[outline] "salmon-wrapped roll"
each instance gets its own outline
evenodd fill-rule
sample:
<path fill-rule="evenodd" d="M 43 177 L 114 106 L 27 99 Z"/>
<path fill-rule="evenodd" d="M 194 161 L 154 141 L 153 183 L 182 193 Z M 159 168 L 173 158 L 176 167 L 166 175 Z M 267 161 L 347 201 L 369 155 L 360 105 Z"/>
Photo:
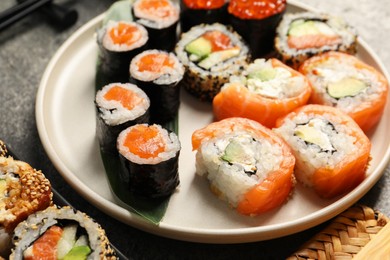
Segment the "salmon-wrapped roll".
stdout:
<path fill-rule="evenodd" d="M 240 213 L 246 215 L 257 215 L 280 206 L 287 200 L 294 186 L 295 181 L 293 173 L 295 159 L 286 143 L 277 135 L 267 128 L 253 120 L 242 118 L 229 118 L 211 124 L 194 132 L 192 136 L 192 149 L 197 150 L 196 159 L 196 166 L 197 174 L 207 177 L 211 185 L 211 189 L 217 196 L 226 201 Z"/>
<path fill-rule="evenodd" d="M 313 92 L 309 102 L 312 103 L 326 105 L 336 107 L 351 116 L 366 133 L 369 130 L 378 123 L 382 115 L 387 101 L 388 83 L 385 77 L 374 68 L 363 62 L 354 56 L 339 52 L 330 52 L 311 58 L 303 63 L 299 70 L 302 73 L 308 78 L 313 88 Z"/>
<path fill-rule="evenodd" d="M 9 252 L 11 239 L 11 235 L 16 225 L 27 218 L 31 214 L 39 210 L 45 209 L 52 204 L 52 195 L 50 182 L 46 178 L 41 171 L 38 171 L 34 169 L 28 164 L 24 162 L 15 160 L 10 157 L 0 157 L 0 256 L 6 257 Z"/>
<path fill-rule="evenodd" d="M 329 106 L 315 105 L 306 105 L 298 109 L 279 120 L 274 131 L 281 135 L 290 146 L 296 159 L 295 174 L 297 179 L 305 185 L 312 188 L 322 197 L 327 198 L 331 198 L 349 191 L 358 185 L 365 177 L 366 170 L 370 159 L 370 154 L 371 144 L 369 139 L 351 117 L 337 109 Z"/>
<path fill-rule="evenodd" d="M 219 93 L 213 98 L 213 111 L 217 121 L 229 117 L 243 117 L 255 120 L 270 128 L 274 127 L 276 119 L 285 115 L 298 107 L 306 104 L 309 99 L 311 92 L 311 87 L 308 81 L 303 75 L 296 71 L 285 65 L 277 59 L 258 59 L 251 63 L 248 67 L 242 74 L 241 77 L 231 77 L 231 82 L 224 85 Z"/>

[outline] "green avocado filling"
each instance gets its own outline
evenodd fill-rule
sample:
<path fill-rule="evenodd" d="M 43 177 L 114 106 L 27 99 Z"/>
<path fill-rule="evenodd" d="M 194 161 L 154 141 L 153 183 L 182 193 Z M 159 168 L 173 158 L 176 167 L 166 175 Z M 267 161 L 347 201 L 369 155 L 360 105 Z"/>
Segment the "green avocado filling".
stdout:
<path fill-rule="evenodd" d="M 248 75 L 248 79 L 255 79 L 265 82 L 263 81 L 268 81 L 274 79 L 276 76 L 276 70 L 272 68 L 263 68 L 265 69 L 258 70 L 253 72 Z"/>
<path fill-rule="evenodd" d="M 211 53 L 212 49 L 212 47 L 211 42 L 206 39 L 202 37 L 199 37 L 191 42 L 185 46 L 185 51 L 189 53 L 190 53 L 190 60 L 193 61 L 198 61 L 202 59 Z"/>
<path fill-rule="evenodd" d="M 255 174 L 256 172 L 255 160 L 253 154 L 251 150 L 246 148 L 239 140 L 233 139 L 232 139 L 228 145 L 226 147 L 223 155 L 221 159 L 231 164 L 235 164 L 240 165 L 243 167 L 244 171 L 248 173 Z"/>
<path fill-rule="evenodd" d="M 292 36 L 297 37 L 308 35 L 324 34 L 327 35 L 334 35 L 335 33 L 327 24 L 321 21 L 313 20 L 309 20 L 299 19 L 292 22 L 288 31 L 288 35 Z"/>
<path fill-rule="evenodd" d="M 334 151 L 334 148 L 331 143 L 329 136 L 324 132 L 320 129 L 322 128 L 324 123 L 319 121 L 322 121 L 320 120 L 314 120 L 316 119 L 312 120 L 307 124 L 297 126 L 294 133 L 295 135 L 296 136 L 300 138 L 307 143 L 317 145 L 323 151 Z"/>
<path fill-rule="evenodd" d="M 91 253 L 91 249 L 88 245 L 88 240 L 87 236 L 83 234 L 79 236 L 77 234 L 80 230 L 78 232 L 78 226 L 75 222 L 65 226 L 62 233 L 61 238 L 57 245 L 57 259 L 70 260 L 82 260 L 86 259 L 89 254 Z"/>
<path fill-rule="evenodd" d="M 337 98 L 351 97 L 355 96 L 364 91 L 367 87 L 367 85 L 362 81 L 355 78 L 349 77 L 348 77 L 334 83 L 330 83 L 327 88 L 327 91 L 330 96 L 334 98 L 339 99 Z"/>
<path fill-rule="evenodd" d="M 85 260 L 87 257 L 91 252 L 91 250 L 88 246 L 84 245 L 82 246 L 76 246 L 71 249 L 65 256 L 63 259 L 66 260 Z"/>

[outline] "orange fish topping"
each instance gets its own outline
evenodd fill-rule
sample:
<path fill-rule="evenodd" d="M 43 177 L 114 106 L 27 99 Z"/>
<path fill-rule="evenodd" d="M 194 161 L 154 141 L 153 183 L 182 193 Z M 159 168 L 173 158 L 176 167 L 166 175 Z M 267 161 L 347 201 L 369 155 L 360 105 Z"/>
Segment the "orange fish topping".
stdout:
<path fill-rule="evenodd" d="M 286 7 L 286 0 L 255 0 L 251 1 L 245 0 L 231 0 L 228 7 L 228 12 L 239 18 L 244 19 L 261 19 L 280 13 L 284 11 Z"/>
<path fill-rule="evenodd" d="M 154 126 L 140 125 L 132 127 L 131 131 L 129 131 L 126 137 L 124 144 L 129 150 L 132 153 L 146 159 L 155 157 L 159 154 L 165 151 L 165 144 L 163 139 L 159 133 L 158 128 Z"/>
<path fill-rule="evenodd" d="M 163 53 L 152 53 L 142 56 L 137 64 L 140 72 L 147 71 L 153 72 L 158 73 L 156 72 L 161 72 L 163 67 L 168 67 L 173 68 L 174 66 L 174 62 L 167 54 Z"/>
<path fill-rule="evenodd" d="M 110 89 L 107 92 L 104 96 L 105 99 L 109 101 L 113 100 L 118 101 L 122 104 L 122 106 L 130 110 L 142 102 L 143 99 L 138 95 L 132 91 L 119 86 L 115 86 Z"/>
<path fill-rule="evenodd" d="M 214 9 L 222 7 L 225 3 L 227 1 L 223 0 L 183 0 L 184 4 L 188 7 L 194 9 Z"/>
<path fill-rule="evenodd" d="M 329 36 L 317 34 L 316 35 L 312 34 L 314 35 L 294 36 L 289 36 L 288 39 L 287 43 L 290 48 L 299 49 L 315 48 L 319 48 L 323 46 L 334 45 L 341 43 L 341 37 L 338 35 L 333 36 Z"/>
<path fill-rule="evenodd" d="M 144 0 L 139 2 L 138 8 L 143 11 L 149 13 L 153 13 L 153 15 L 162 18 L 170 16 L 173 11 L 172 8 L 172 4 L 167 0 Z"/>
<path fill-rule="evenodd" d="M 118 44 L 122 44 L 131 45 L 135 42 L 139 40 L 141 38 L 141 34 L 139 32 L 137 27 L 136 26 L 125 23 L 119 22 L 117 26 L 117 27 L 112 28 L 109 32 L 110 37 L 114 43 Z"/>
<path fill-rule="evenodd" d="M 227 35 L 219 31 L 208 31 L 201 36 L 212 43 L 212 52 L 229 49 L 233 47 L 231 40 Z"/>
<path fill-rule="evenodd" d="M 60 227 L 56 226 L 52 226 L 38 239 L 34 242 L 33 247 L 33 255 L 31 256 L 26 257 L 23 259 L 30 260 L 57 260 L 57 245 L 61 237 L 63 231 Z"/>

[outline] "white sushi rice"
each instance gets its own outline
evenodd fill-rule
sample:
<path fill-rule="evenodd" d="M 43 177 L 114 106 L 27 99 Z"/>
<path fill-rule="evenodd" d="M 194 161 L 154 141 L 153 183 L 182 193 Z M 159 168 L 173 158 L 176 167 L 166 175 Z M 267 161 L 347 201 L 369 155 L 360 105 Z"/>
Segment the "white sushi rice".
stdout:
<path fill-rule="evenodd" d="M 142 2 L 146 2 L 151 0 L 138 0 L 133 3 L 133 9 L 134 15 L 138 18 L 137 22 L 147 27 L 150 27 L 156 29 L 161 29 L 169 27 L 175 23 L 179 20 L 180 8 L 177 2 L 167 1 L 170 4 L 167 6 L 161 7 L 157 9 L 155 8 L 151 8 L 147 10 L 140 8 Z M 168 13 L 168 15 L 165 14 Z"/>
<path fill-rule="evenodd" d="M 148 82 L 152 82 L 156 84 L 162 85 L 166 85 L 178 82 L 182 79 L 185 71 L 183 64 L 178 59 L 175 54 L 167 52 L 154 49 L 155 50 L 148 50 L 141 53 L 135 56 L 132 60 L 130 64 L 130 73 L 131 77 L 141 81 Z M 156 66 L 162 69 L 158 72 L 154 72 L 145 70 L 140 72 L 139 66 L 140 60 L 145 56 L 151 54 L 161 54 L 165 56 L 164 58 L 168 55 L 169 60 L 174 62 L 174 67 L 167 66 L 160 66 L 164 61 L 164 59 L 155 60 Z"/>
<path fill-rule="evenodd" d="M 125 122 L 133 120 L 139 117 L 144 114 L 146 110 L 150 107 L 150 101 L 147 95 L 139 88 L 135 85 L 130 83 L 112 83 L 105 86 L 97 92 L 95 101 L 99 110 L 99 116 L 104 120 L 106 124 L 111 126 L 118 125 Z M 118 86 L 133 92 L 142 99 L 142 102 L 136 106 L 131 110 L 124 107 L 120 101 L 112 100 L 106 100 L 104 97 L 107 92 L 113 87 Z"/>
<path fill-rule="evenodd" d="M 198 175 L 202 176 L 206 176 L 210 183 L 212 189 L 217 190 L 217 194 L 222 199 L 227 201 L 231 206 L 236 207 L 246 193 L 266 178 L 269 173 L 278 169 L 283 159 L 281 147 L 272 144 L 265 139 L 244 131 L 238 131 L 233 133 L 211 139 L 203 142 L 196 155 L 196 170 Z M 235 142 L 245 148 L 245 163 L 233 162 L 229 162 L 223 159 L 226 149 L 231 142 Z M 249 175 L 245 171 L 250 171 L 256 168 L 255 174 Z"/>
<path fill-rule="evenodd" d="M 291 72 L 288 69 L 280 67 L 273 67 L 271 60 L 257 59 L 248 66 L 241 76 L 233 76 L 230 78 L 230 82 L 241 82 L 253 93 L 258 94 L 267 98 L 280 99 L 287 98 L 291 98 L 297 96 L 302 93 L 305 89 L 306 84 L 304 80 L 303 76 L 293 76 Z M 258 79 L 248 78 L 248 75 L 250 75 L 260 71 L 264 71 L 266 70 L 273 70 L 275 74 L 274 78 L 268 80 L 262 81 Z"/>
<path fill-rule="evenodd" d="M 110 20 L 103 28 L 98 31 L 97 36 L 100 40 L 105 49 L 116 52 L 121 52 L 133 50 L 145 45 L 149 38 L 147 30 L 140 24 L 134 22 L 122 21 L 114 21 Z M 114 43 L 109 33 L 113 29 L 117 27 L 119 23 L 127 24 L 131 26 L 135 26 L 138 30 L 133 34 L 133 38 L 138 39 L 132 45 L 124 44 L 118 44 Z"/>
<path fill-rule="evenodd" d="M 117 148 L 120 154 L 124 156 L 128 160 L 134 163 L 139 164 L 157 164 L 175 157 L 180 150 L 181 149 L 181 145 L 177 135 L 173 132 L 170 132 L 159 125 L 155 124 L 150 127 L 156 127 L 159 133 L 157 137 L 154 138 L 158 140 L 161 139 L 164 141 L 165 151 L 160 153 L 155 157 L 149 158 L 142 158 L 139 156 L 130 152 L 129 150 L 124 144 L 128 134 L 132 129 L 132 128 L 138 126 L 136 125 L 128 128 L 122 131 L 119 135 L 117 141 Z M 154 140 L 152 139 L 147 142 L 151 145 L 154 145 Z M 146 126 L 148 124 L 142 124 Z"/>
<path fill-rule="evenodd" d="M 295 174 L 298 180 L 310 187 L 313 185 L 312 181 L 312 177 L 316 170 L 323 167 L 333 168 L 345 158 L 356 151 L 358 143 L 356 139 L 352 134 L 352 130 L 342 123 L 340 118 L 335 117 L 329 114 L 325 113 L 321 116 L 312 114 L 299 113 L 292 119 L 285 119 L 284 123 L 279 127 L 272 130 L 281 135 L 283 139 L 287 142 L 292 149 L 293 153 L 296 158 Z M 330 143 L 333 148 L 332 151 L 325 151 L 318 146 L 319 145 L 308 144 L 301 138 L 295 134 L 298 126 L 308 124 L 310 120 L 312 126 L 323 134 L 323 137 L 327 139 L 325 141 Z M 328 124 L 330 122 L 332 126 Z"/>
<path fill-rule="evenodd" d="M 357 68 L 352 60 L 348 59 L 342 59 L 342 60 L 331 57 L 319 63 L 317 63 L 315 67 L 311 68 L 309 72 L 306 76 L 312 84 L 311 84 L 316 93 L 322 97 L 324 105 L 334 106 L 347 113 L 355 111 L 357 107 L 361 106 L 362 103 L 370 104 L 379 99 L 381 94 L 386 90 L 386 86 L 380 82 L 377 76 L 373 72 L 363 68 Z M 336 83 L 345 78 L 354 78 L 365 83 L 367 87 L 365 89 L 355 96 L 348 96 L 337 99 L 329 95 L 327 91 L 328 84 Z"/>

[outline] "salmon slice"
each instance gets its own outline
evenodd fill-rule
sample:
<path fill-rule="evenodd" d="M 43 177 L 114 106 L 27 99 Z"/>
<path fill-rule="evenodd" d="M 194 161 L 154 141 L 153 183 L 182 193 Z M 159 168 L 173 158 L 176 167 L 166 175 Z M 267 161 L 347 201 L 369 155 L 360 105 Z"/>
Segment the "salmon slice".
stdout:
<path fill-rule="evenodd" d="M 26 260 L 57 260 L 57 245 L 61 237 L 63 231 L 61 227 L 55 226 L 51 226 L 44 234 L 33 243 L 32 248 L 32 254 L 23 258 Z"/>
<path fill-rule="evenodd" d="M 165 53 L 151 53 L 141 57 L 141 58 L 137 64 L 138 66 L 138 70 L 141 72 L 148 71 L 156 73 L 162 72 L 164 67 L 166 67 L 173 68 L 175 63 L 172 59 L 170 59 L 169 55 Z"/>
<path fill-rule="evenodd" d="M 342 39 L 339 35 L 335 35 L 329 36 L 331 35 L 313 34 L 308 34 L 310 35 L 296 36 L 289 36 L 287 42 L 288 46 L 291 48 L 300 50 L 305 49 L 316 48 L 320 48 L 324 46 L 328 46 L 340 44 L 342 43 Z"/>
<path fill-rule="evenodd" d="M 119 22 L 117 26 L 118 27 L 113 27 L 109 32 L 110 37 L 115 44 L 123 44 L 128 45 L 130 46 L 141 38 L 141 34 L 136 26 L 125 23 Z"/>
<path fill-rule="evenodd" d="M 145 124 L 141 124 L 139 125 L 133 126 L 131 131 L 127 135 L 124 144 L 129 150 L 132 153 L 139 156 L 141 158 L 152 158 L 156 157 L 161 153 L 165 151 L 166 149 L 165 143 L 157 128 L 154 126 L 149 126 Z"/>
<path fill-rule="evenodd" d="M 131 110 L 135 107 L 143 102 L 143 98 L 142 98 L 138 95 L 132 91 L 119 86 L 115 86 L 110 89 L 107 92 L 104 96 L 105 99 L 109 101 L 113 101 L 112 100 L 120 102 L 122 106 L 130 110 Z"/>
<path fill-rule="evenodd" d="M 169 0 L 141 0 L 137 6 L 137 8 L 142 12 L 151 14 L 151 15 L 163 18 L 171 16 L 172 12 L 174 12 L 172 5 Z"/>
<path fill-rule="evenodd" d="M 211 43 L 212 47 L 211 51 L 214 52 L 229 49 L 233 47 L 234 47 L 231 42 L 231 39 L 227 35 L 222 32 L 216 30 L 214 31 L 208 31 L 203 34 L 202 37 L 209 41 Z"/>

